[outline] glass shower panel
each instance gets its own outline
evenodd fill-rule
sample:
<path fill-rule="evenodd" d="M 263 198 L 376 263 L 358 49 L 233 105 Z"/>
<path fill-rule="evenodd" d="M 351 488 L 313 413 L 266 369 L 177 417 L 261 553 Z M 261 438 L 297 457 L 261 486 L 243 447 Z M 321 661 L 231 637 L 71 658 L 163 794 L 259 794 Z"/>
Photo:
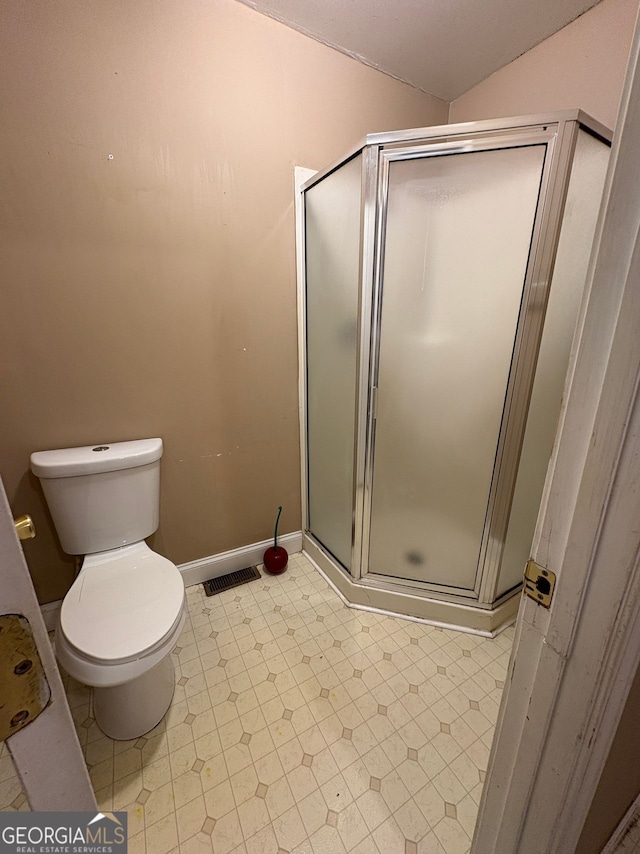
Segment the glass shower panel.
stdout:
<path fill-rule="evenodd" d="M 609 146 L 581 129 L 578 136 L 557 252 L 522 450 L 496 594 L 500 596 L 520 583 L 529 556 L 549 460 L 553 446 L 572 341 L 584 287 L 610 153 Z"/>
<path fill-rule="evenodd" d="M 434 583 L 464 590 L 473 589 L 538 198 L 546 146 L 541 144 L 391 161 L 382 283 L 375 452 L 372 486 L 369 573 Z"/>
<path fill-rule="evenodd" d="M 345 568 L 350 569 L 353 516 L 354 443 L 356 388 L 358 300 L 360 249 L 362 156 L 358 155 L 305 192 L 306 263 L 307 413 L 308 446 L 307 455 L 309 530 Z"/>

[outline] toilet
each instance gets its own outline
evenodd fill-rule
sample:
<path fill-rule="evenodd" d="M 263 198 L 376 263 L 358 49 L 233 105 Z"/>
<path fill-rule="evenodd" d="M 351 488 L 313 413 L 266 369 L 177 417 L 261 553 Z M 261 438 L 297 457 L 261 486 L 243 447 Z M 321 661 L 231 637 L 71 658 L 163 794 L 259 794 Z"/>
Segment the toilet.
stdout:
<path fill-rule="evenodd" d="M 178 567 L 149 548 L 144 539 L 157 530 L 159 519 L 159 479 L 163 442 L 158 438 L 32 453 L 31 468 L 40 481 L 64 552 L 84 556 L 80 572 L 62 602 L 54 646 L 59 662 L 74 679 L 94 688 L 94 716 L 100 729 L 112 739 L 127 740 L 144 735 L 161 721 L 172 702 L 175 680 L 171 654 L 185 623 L 185 587 Z"/>

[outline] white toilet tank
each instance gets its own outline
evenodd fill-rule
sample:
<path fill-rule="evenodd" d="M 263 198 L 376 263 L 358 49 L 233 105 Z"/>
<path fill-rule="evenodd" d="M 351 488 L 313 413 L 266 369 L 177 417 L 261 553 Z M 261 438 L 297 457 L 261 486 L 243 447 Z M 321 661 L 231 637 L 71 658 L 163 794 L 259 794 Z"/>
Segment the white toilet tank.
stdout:
<path fill-rule="evenodd" d="M 159 520 L 159 488 L 160 460 L 163 450 L 162 438 L 149 439 L 67 449 L 36 452 L 31 455 L 31 470 L 39 477 L 63 549 L 66 553 L 84 555 L 116 548 L 145 539 L 157 529 Z"/>

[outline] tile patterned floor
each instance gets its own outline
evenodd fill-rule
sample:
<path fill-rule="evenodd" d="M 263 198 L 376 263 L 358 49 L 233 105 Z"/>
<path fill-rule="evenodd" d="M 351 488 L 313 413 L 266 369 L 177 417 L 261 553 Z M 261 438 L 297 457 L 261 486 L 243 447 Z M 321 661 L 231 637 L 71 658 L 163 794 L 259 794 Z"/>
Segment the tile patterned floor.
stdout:
<path fill-rule="evenodd" d="M 131 854 L 347 854 L 464 854 L 470 845 L 512 639 L 512 629 L 491 640 L 347 608 L 305 557 L 295 554 L 285 575 L 261 580 L 207 599 L 200 586 L 188 588 L 189 618 L 175 651 L 176 695 L 168 715 L 150 734 L 131 742 L 113 742 L 101 733 L 92 717 L 89 690 L 66 677 L 67 693 L 101 809 L 128 810 Z M 0 756 L 0 809 L 28 808 L 5 753 Z"/>

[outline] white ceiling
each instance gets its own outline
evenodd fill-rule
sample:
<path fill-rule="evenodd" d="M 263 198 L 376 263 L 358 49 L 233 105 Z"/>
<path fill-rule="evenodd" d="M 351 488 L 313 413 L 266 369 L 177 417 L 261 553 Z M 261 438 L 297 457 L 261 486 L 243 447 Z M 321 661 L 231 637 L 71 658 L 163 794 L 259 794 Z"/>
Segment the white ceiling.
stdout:
<path fill-rule="evenodd" d="M 596 4 L 600 0 L 239 0 L 247 5 L 313 38 L 424 91 L 450 102 L 492 73 L 545 39 Z"/>

